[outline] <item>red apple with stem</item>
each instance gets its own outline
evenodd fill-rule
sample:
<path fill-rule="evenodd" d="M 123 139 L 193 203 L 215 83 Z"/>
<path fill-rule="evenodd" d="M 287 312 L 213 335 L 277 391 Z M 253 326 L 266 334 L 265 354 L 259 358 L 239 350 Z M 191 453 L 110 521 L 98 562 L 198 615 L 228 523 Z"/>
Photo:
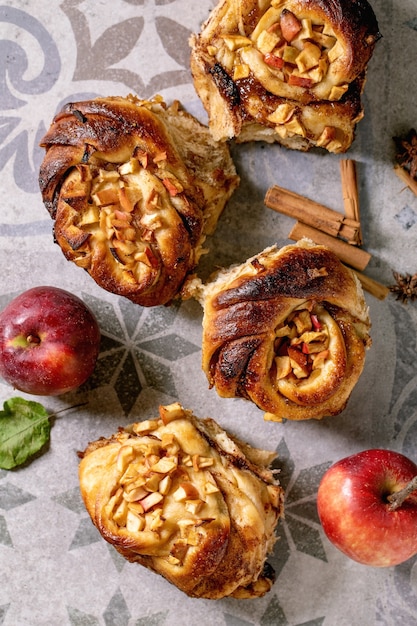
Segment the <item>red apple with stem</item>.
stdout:
<path fill-rule="evenodd" d="M 324 473 L 319 486 L 317 497 L 318 514 L 324 531 L 330 541 L 347 556 L 360 563 L 376 567 L 384 567 L 397 565 L 417 554 L 417 465 L 400 453 L 384 449 L 373 449 L 363 451 L 340 460 L 333 465 Z"/>
<path fill-rule="evenodd" d="M 16 389 L 33 395 L 59 395 L 78 388 L 93 372 L 99 352 L 100 338 L 100 330 L 95 316 L 80 298 L 60 288 L 49 286 L 39 286 L 25 291 L 10 302 L 0 314 L 0 375 Z"/>

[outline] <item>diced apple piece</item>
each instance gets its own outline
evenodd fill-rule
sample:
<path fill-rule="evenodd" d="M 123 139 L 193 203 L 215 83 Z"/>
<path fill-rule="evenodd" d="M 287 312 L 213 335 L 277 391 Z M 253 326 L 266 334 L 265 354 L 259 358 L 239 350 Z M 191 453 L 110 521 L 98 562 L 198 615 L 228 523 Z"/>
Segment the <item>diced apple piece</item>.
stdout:
<path fill-rule="evenodd" d="M 319 65 L 312 69 L 308 71 L 308 76 L 312 81 L 312 82 L 316 84 L 320 83 L 323 79 L 325 74 L 325 70 L 324 70 L 320 59 L 319 64 Z"/>
<path fill-rule="evenodd" d="M 280 41 L 280 36 L 278 32 L 267 30 L 262 31 L 257 40 L 256 44 L 261 53 L 266 54 L 271 52 L 277 45 Z"/>
<path fill-rule="evenodd" d="M 152 159 L 155 164 L 160 163 L 167 160 L 167 154 L 165 150 L 157 153 Z"/>
<path fill-rule="evenodd" d="M 118 191 L 115 187 L 109 187 L 97 191 L 94 195 L 93 198 L 95 202 L 98 206 L 103 206 L 107 205 L 116 204 L 119 202 Z"/>
<path fill-rule="evenodd" d="M 312 79 L 308 77 L 304 77 L 297 75 L 291 74 L 288 78 L 288 84 L 292 86 L 297 86 L 309 89 L 313 84 L 313 80 Z"/>
<path fill-rule="evenodd" d="M 124 499 L 122 501 L 113 515 L 113 518 L 114 522 L 120 526 L 124 526 L 126 523 L 127 514 L 128 510 L 127 503 Z"/>
<path fill-rule="evenodd" d="M 144 420 L 141 422 L 136 423 L 133 430 L 134 430 L 135 434 L 139 434 L 144 435 L 157 429 L 158 427 L 158 421 L 154 419 L 147 419 L 149 420 Z"/>
<path fill-rule="evenodd" d="M 288 348 L 288 353 L 290 360 L 291 365 L 294 373 L 297 378 L 307 377 L 309 373 L 308 363 L 308 359 L 307 355 L 297 348 L 290 346 Z"/>
<path fill-rule="evenodd" d="M 330 126 L 326 126 L 323 130 L 321 134 L 316 143 L 318 147 L 324 147 L 328 145 L 330 141 L 334 140 L 336 136 L 336 131 L 335 127 Z"/>
<path fill-rule="evenodd" d="M 320 46 L 324 48 L 329 49 L 335 45 L 336 39 L 334 36 L 327 35 L 316 31 L 315 30 L 312 34 L 311 38 L 313 38 Z"/>
<path fill-rule="evenodd" d="M 160 474 L 167 474 L 174 470 L 178 466 L 178 461 L 176 457 L 162 457 L 158 462 L 151 467 L 151 471 L 156 472 Z"/>
<path fill-rule="evenodd" d="M 145 169 L 148 167 L 148 153 L 144 150 L 137 148 L 135 151 L 135 156 L 137 159 L 142 168 Z"/>
<path fill-rule="evenodd" d="M 290 327 L 288 325 L 284 325 L 276 330 L 275 332 L 275 336 L 278 337 L 290 336 L 291 331 Z M 290 105 L 282 105 L 285 106 L 292 106 Z"/>
<path fill-rule="evenodd" d="M 156 510 L 146 516 L 146 525 L 148 526 L 151 531 L 156 531 L 163 526 L 164 521 L 161 517 L 162 512 L 161 509 L 156 509 Z"/>
<path fill-rule="evenodd" d="M 330 355 L 330 351 L 327 349 L 314 355 L 312 368 L 313 370 L 321 368 L 326 360 Z"/>
<path fill-rule="evenodd" d="M 214 465 L 214 458 L 212 457 L 201 457 L 200 455 L 199 462 L 199 468 L 201 469 L 205 468 L 210 467 L 213 465 Z"/>
<path fill-rule="evenodd" d="M 300 73 L 305 72 L 317 66 L 319 62 L 321 55 L 321 51 L 320 47 L 308 41 L 304 43 L 303 49 L 298 55 L 296 59 L 296 64 Z"/>
<path fill-rule="evenodd" d="M 329 337 L 327 332 L 323 331 L 321 332 L 310 332 L 304 333 L 300 339 L 309 345 L 309 353 L 312 354 L 320 352 L 323 350 L 327 349 L 329 342 Z"/>
<path fill-rule="evenodd" d="M 141 500 L 140 503 L 142 506 L 145 512 L 149 510 L 154 506 L 162 501 L 164 497 L 161 493 L 157 492 L 151 492 L 151 493 Z"/>
<path fill-rule="evenodd" d="M 156 474 L 152 474 L 146 481 L 145 483 L 145 487 L 147 492 L 154 492 L 159 491 L 159 484 L 161 480 L 161 475 L 157 473 Z"/>
<path fill-rule="evenodd" d="M 116 182 L 119 178 L 119 174 L 118 171 L 114 170 L 109 170 L 99 169 L 98 181 L 106 183 L 107 182 L 112 183 Z"/>
<path fill-rule="evenodd" d="M 291 42 L 296 36 L 300 32 L 302 25 L 300 21 L 290 10 L 284 9 L 280 16 L 280 23 L 281 31 L 283 36 L 286 41 Z"/>
<path fill-rule="evenodd" d="M 317 315 L 317 314 L 312 313 L 310 314 L 312 325 L 312 327 L 317 331 L 322 330 L 322 324 L 319 319 Z"/>
<path fill-rule="evenodd" d="M 222 37 L 224 41 L 229 50 L 234 51 L 246 45 L 251 45 L 252 41 L 248 38 L 244 36 L 240 35 L 226 35 Z"/>
<path fill-rule="evenodd" d="M 141 516 L 145 513 L 144 512 L 142 505 L 141 506 L 140 502 L 130 502 L 132 503 L 128 503 L 128 510 L 133 512 L 134 513 L 139 516 Z"/>
<path fill-rule="evenodd" d="M 195 526 L 195 522 L 191 519 L 187 518 L 183 519 L 178 520 L 178 526 L 180 531 L 180 535 L 182 539 L 185 539 L 189 533 L 191 529 L 191 528 Z"/>
<path fill-rule="evenodd" d="M 134 207 L 133 206 L 130 199 L 125 186 L 120 186 L 118 191 L 120 206 L 121 204 L 122 209 L 128 213 L 132 212 Z"/>
<path fill-rule="evenodd" d="M 143 499 L 150 492 L 142 486 L 137 486 L 139 487 L 134 488 L 129 491 L 125 490 L 123 494 L 123 498 L 128 502 L 137 502 Z"/>
<path fill-rule="evenodd" d="M 175 501 L 180 502 L 192 499 L 199 499 L 199 493 L 196 487 L 190 482 L 182 482 L 174 493 L 173 497 Z"/>
<path fill-rule="evenodd" d="M 283 124 L 289 121 L 296 108 L 288 103 L 284 103 L 279 105 L 273 113 L 269 115 L 267 119 L 271 122 L 275 124 Z M 285 336 L 289 331 L 289 327 L 285 326 L 277 331 L 277 336 Z"/>
<path fill-rule="evenodd" d="M 295 315 L 293 320 L 297 330 L 297 334 L 301 334 L 307 331 L 311 331 L 312 325 L 311 319 L 309 310 L 303 309 Z"/>
<path fill-rule="evenodd" d="M 348 84 L 343 85 L 333 86 L 328 97 L 329 101 L 336 101 L 340 100 L 340 99 L 348 89 Z"/>
<path fill-rule="evenodd" d="M 167 475 L 160 481 L 159 485 L 158 490 L 164 496 L 168 494 L 172 483 L 172 478 L 168 475 Z"/>
<path fill-rule="evenodd" d="M 281 52 L 283 60 L 287 63 L 294 65 L 296 64 L 296 59 L 300 52 L 298 49 L 290 45 L 286 45 L 282 47 Z"/>
<path fill-rule="evenodd" d="M 191 455 L 188 455 L 188 454 L 184 456 L 182 460 L 182 464 L 188 467 L 192 467 L 193 463 L 193 461 Z"/>
<path fill-rule="evenodd" d="M 298 35 L 297 39 L 310 39 L 314 37 L 314 32 L 312 26 L 312 22 L 310 18 L 303 18 L 301 21 L 301 29 Z"/>
<path fill-rule="evenodd" d="M 123 445 L 119 450 L 117 456 L 116 463 L 116 467 L 119 472 L 124 472 L 129 464 L 133 461 L 135 457 L 135 453 L 133 447 L 129 445 Z"/>
<path fill-rule="evenodd" d="M 269 66 L 273 68 L 281 69 L 284 65 L 284 60 L 280 57 L 276 55 L 271 53 L 268 53 L 264 55 L 264 62 Z"/>
<path fill-rule="evenodd" d="M 265 30 L 273 29 L 273 32 L 277 28 L 276 24 L 280 25 L 279 24 L 280 16 L 281 11 L 273 6 L 270 6 L 268 10 L 261 16 L 254 29 L 251 36 L 251 41 L 256 42 L 261 33 Z"/>
<path fill-rule="evenodd" d="M 232 71 L 235 61 L 236 53 L 230 50 L 224 45 L 217 51 L 215 59 L 228 71 Z M 241 48 L 244 49 L 246 48 Z"/>
<path fill-rule="evenodd" d="M 143 529 L 145 525 L 145 521 L 143 517 L 137 515 L 132 511 L 128 509 L 126 520 L 126 529 L 130 532 L 139 532 Z"/>
<path fill-rule="evenodd" d="M 80 219 L 77 224 L 78 227 L 87 226 L 99 222 L 99 210 L 97 206 L 91 203 L 81 215 Z"/>
<path fill-rule="evenodd" d="M 204 491 L 206 495 L 209 495 L 217 493 L 220 491 L 216 484 L 214 482 L 208 481 L 207 481 L 204 486 Z"/>
<path fill-rule="evenodd" d="M 343 54 L 344 50 L 342 45 L 338 39 L 335 44 L 332 46 L 328 52 L 328 57 L 330 62 L 332 63 Z"/>
<path fill-rule="evenodd" d="M 118 169 L 121 176 L 122 175 L 127 175 L 136 173 L 139 169 L 139 163 L 137 159 L 133 158 L 128 161 L 124 163 L 121 164 Z"/>
<path fill-rule="evenodd" d="M 201 509 L 205 503 L 203 500 L 199 499 L 194 499 L 196 500 L 186 500 L 185 507 L 186 510 L 190 513 L 194 515 L 198 513 Z"/>
<path fill-rule="evenodd" d="M 167 177 L 162 180 L 163 184 L 169 193 L 170 196 L 174 197 L 183 191 L 183 187 L 182 186 L 177 179 L 174 179 Z"/>
<path fill-rule="evenodd" d="M 247 78 L 250 74 L 250 69 L 248 65 L 242 63 L 235 66 L 233 72 L 233 80 L 236 81 L 240 79 Z"/>
<path fill-rule="evenodd" d="M 291 367 L 290 358 L 287 356 L 279 356 L 275 358 L 276 370 L 276 377 L 278 380 L 284 378 L 290 374 L 292 369 Z"/>
<path fill-rule="evenodd" d="M 176 402 L 166 406 L 159 406 L 159 414 L 162 421 L 165 425 L 177 419 L 180 419 L 184 417 L 184 410 L 182 406 L 181 406 L 179 402 Z"/>
<path fill-rule="evenodd" d="M 286 128 L 287 135 L 298 135 L 304 137 L 305 135 L 305 130 L 297 118 L 294 116 L 289 122 L 284 125 L 285 130 Z"/>

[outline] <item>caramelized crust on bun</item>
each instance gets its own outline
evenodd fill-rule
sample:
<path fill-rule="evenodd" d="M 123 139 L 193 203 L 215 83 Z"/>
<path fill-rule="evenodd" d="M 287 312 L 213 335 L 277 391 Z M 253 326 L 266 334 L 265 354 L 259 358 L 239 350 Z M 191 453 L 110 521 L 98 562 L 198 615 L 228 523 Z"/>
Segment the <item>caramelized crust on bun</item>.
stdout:
<path fill-rule="evenodd" d="M 370 320 L 361 285 L 352 271 L 343 265 L 331 251 L 305 239 L 282 248 L 271 247 L 241 265 L 220 272 L 216 278 L 204 285 L 195 280 L 194 293 L 204 307 L 202 357 L 202 366 L 210 385 L 223 397 L 241 397 L 251 401 L 264 411 L 266 419 L 273 421 L 315 419 L 338 414 L 344 409 L 364 367 L 366 349 L 371 343 L 369 334 Z"/>
<path fill-rule="evenodd" d="M 210 128 L 214 138 L 220 140 L 234 137 L 238 141 L 262 140 L 280 143 L 290 148 L 305 150 L 314 146 L 324 147 L 331 152 L 345 152 L 351 144 L 357 122 L 363 117 L 361 98 L 367 66 L 376 42 L 380 36 L 375 15 L 367 0 L 263 0 L 220 0 L 199 33 L 191 37 L 191 66 L 195 87 L 208 114 Z"/>
<path fill-rule="evenodd" d="M 86 270 L 102 288 L 144 306 L 167 304 L 179 295 L 185 278 L 196 266 L 202 253 L 205 237 L 214 231 L 223 208 L 239 182 L 227 145 L 216 143 L 205 126 L 181 108 L 176 101 L 169 108 L 159 96 L 148 102 L 131 96 L 99 98 L 94 100 L 67 104 L 55 118 L 40 144 L 47 150 L 40 169 L 40 187 L 44 203 L 54 221 L 54 235 L 66 258 Z"/>
<path fill-rule="evenodd" d="M 269 467 L 276 454 L 255 448 L 234 438 L 210 418 L 200 419 L 177 403 L 160 407 L 160 417 L 135 423 L 112 436 L 89 444 L 82 456 L 79 469 L 80 487 L 87 511 L 104 539 L 129 561 L 138 563 L 158 573 L 191 597 L 215 599 L 230 596 L 241 598 L 259 597 L 269 591 L 274 581 L 273 571 L 265 561 L 275 542 L 274 528 L 283 512 L 283 492 Z"/>

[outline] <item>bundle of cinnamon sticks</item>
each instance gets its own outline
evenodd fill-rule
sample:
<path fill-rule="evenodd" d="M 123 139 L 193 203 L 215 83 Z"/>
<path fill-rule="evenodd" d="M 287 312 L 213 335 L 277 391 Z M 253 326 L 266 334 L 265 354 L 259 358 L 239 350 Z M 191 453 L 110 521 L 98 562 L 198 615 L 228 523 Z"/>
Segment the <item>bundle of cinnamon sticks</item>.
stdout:
<path fill-rule="evenodd" d="M 289 235 L 289 239 L 297 241 L 305 237 L 320 245 L 324 245 L 333 251 L 343 262 L 354 270 L 364 289 L 380 300 L 384 299 L 391 290 L 362 273 L 371 259 L 371 255 L 361 247 L 363 240 L 360 219 L 359 200 L 356 167 L 355 161 L 351 159 L 340 160 L 340 169 L 345 215 L 298 194 L 275 185 L 267 190 L 264 202 L 267 207 L 297 220 Z"/>

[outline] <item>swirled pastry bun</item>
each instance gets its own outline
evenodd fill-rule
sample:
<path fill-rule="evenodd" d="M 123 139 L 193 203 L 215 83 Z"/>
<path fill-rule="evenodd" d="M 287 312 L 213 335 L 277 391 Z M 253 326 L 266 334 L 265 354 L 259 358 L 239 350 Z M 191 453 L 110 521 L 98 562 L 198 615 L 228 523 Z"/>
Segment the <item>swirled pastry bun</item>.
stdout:
<path fill-rule="evenodd" d="M 104 539 L 129 561 L 138 563 L 158 573 L 191 597 L 215 599 L 227 596 L 249 598 L 261 596 L 270 590 L 274 579 L 273 570 L 266 565 L 266 559 L 275 542 L 275 527 L 283 511 L 283 492 L 269 467 L 276 454 L 252 447 L 233 438 L 212 419 L 200 419 L 175 403 L 168 406 L 160 406 L 160 417 L 133 424 L 107 439 L 103 438 L 89 445 L 83 454 L 79 469 L 80 489 L 88 512 Z"/>
<path fill-rule="evenodd" d="M 195 87 L 209 116 L 209 126 L 214 137 L 219 140 L 235 137 L 237 141 L 262 140 L 282 143 L 288 147 L 302 150 L 314 146 L 323 146 L 333 153 L 346 151 L 353 139 L 355 127 L 363 115 L 361 97 L 367 66 L 377 40 L 380 36 L 375 14 L 366 0 L 220 0 L 199 33 L 191 37 L 191 66 Z M 332 119 L 326 121 L 327 113 L 333 111 Z"/>
<path fill-rule="evenodd" d="M 207 128 L 182 109 L 176 101 L 169 108 L 159 96 L 148 102 L 130 96 L 99 98 L 94 100 L 67 104 L 54 119 L 41 144 L 46 151 L 40 170 L 39 181 L 44 203 L 54 221 L 54 235 L 66 258 L 85 269 L 102 288 L 144 306 L 166 304 L 179 295 L 184 278 L 198 263 L 206 236 L 214 231 L 220 214 L 239 181 L 227 146 L 218 144 L 212 139 Z"/>
<path fill-rule="evenodd" d="M 195 295 L 204 307 L 202 354 L 202 366 L 210 385 L 223 397 L 242 397 L 251 401 L 264 411 L 266 419 L 275 421 L 288 420 L 318 419 L 339 413 L 344 409 L 364 366 L 366 348 L 370 345 L 370 320 L 361 285 L 353 272 L 341 263 L 337 257 L 326 248 L 303 238 L 299 243 L 281 248 L 270 247 L 241 265 L 223 271 L 211 282 L 206 285 L 196 284 Z"/>

